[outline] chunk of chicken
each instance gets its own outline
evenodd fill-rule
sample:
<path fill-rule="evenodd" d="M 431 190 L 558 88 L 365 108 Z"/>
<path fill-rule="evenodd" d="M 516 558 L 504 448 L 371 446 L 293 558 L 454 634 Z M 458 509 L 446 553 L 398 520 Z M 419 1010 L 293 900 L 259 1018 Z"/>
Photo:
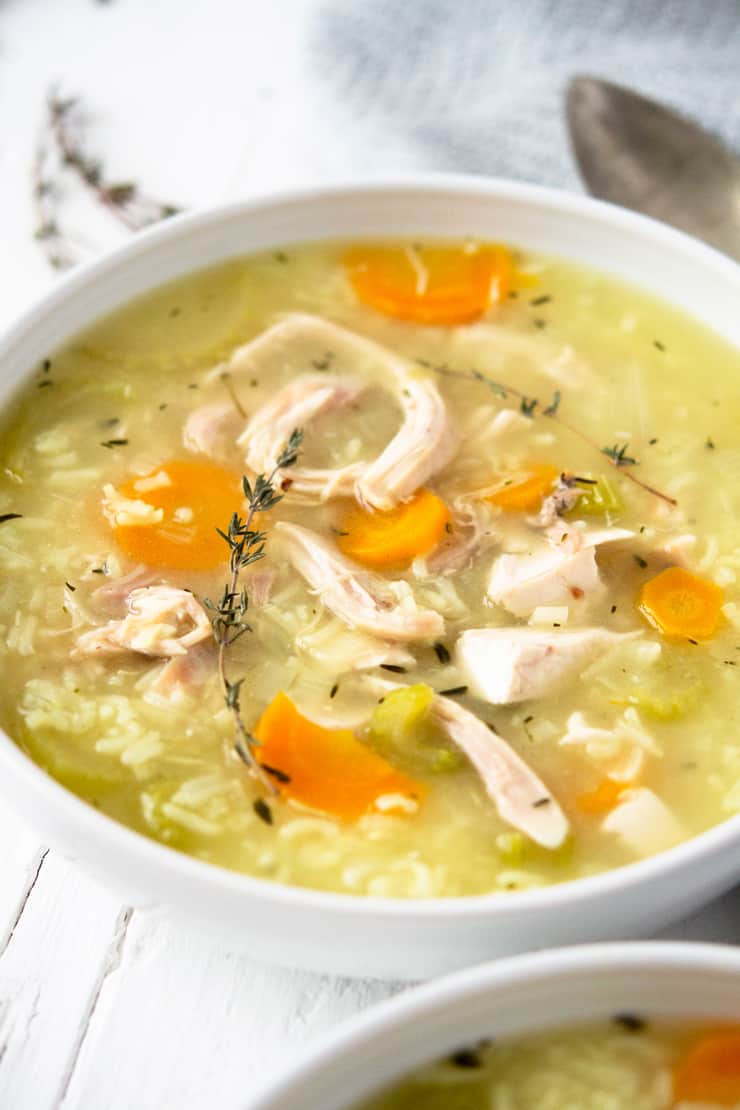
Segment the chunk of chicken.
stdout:
<path fill-rule="evenodd" d="M 517 753 L 506 740 L 474 714 L 450 698 L 435 693 L 430 710 L 432 719 L 466 756 L 479 775 L 502 820 L 544 847 L 554 849 L 560 847 L 568 835 L 569 823 L 558 802 L 539 777 Z M 374 677 L 366 679 L 367 688 L 383 693 L 401 688 L 402 684 Z"/>
<path fill-rule="evenodd" d="M 630 538 L 634 533 L 624 529 L 608 529 L 589 532 L 570 526 L 555 524 L 548 532 L 548 545 L 536 545 L 530 554 L 503 554 L 494 562 L 487 592 L 489 598 L 519 617 L 529 617 L 538 606 L 570 605 L 599 599 L 604 590 L 596 560 L 597 546 Z"/>
<path fill-rule="evenodd" d="M 415 663 L 414 656 L 405 648 L 397 644 L 389 643 L 365 632 L 345 629 L 339 619 L 327 614 L 327 619 L 322 620 L 319 626 L 300 633 L 296 636 L 295 645 L 299 651 L 310 657 L 314 665 L 329 674 L 336 676 L 348 672 L 359 672 L 383 665 L 406 667 Z"/>
<path fill-rule="evenodd" d="M 404 415 L 402 426 L 376 460 L 332 471 L 294 468 L 291 473 L 293 491 L 322 499 L 354 493 L 360 503 L 372 509 L 389 509 L 408 498 L 434 474 L 447 465 L 457 449 L 458 441 L 435 381 L 423 377 L 408 362 L 382 346 L 343 327 L 312 315 L 292 314 L 237 351 L 228 365 L 229 372 L 268 370 L 298 357 L 303 365 L 311 348 L 356 377 L 349 379 L 323 375 L 304 375 L 283 389 L 255 414 L 239 441 L 247 447 L 247 463 L 257 471 L 268 471 L 294 427 L 302 427 L 320 414 L 354 399 L 342 390 L 354 390 L 354 398 L 372 383 L 392 391 Z"/>
<path fill-rule="evenodd" d="M 485 501 L 459 496 L 452 504 L 453 517 L 451 529 L 443 538 L 440 544 L 428 555 L 414 560 L 412 569 L 417 578 L 440 575 L 449 576 L 468 568 L 481 553 L 495 545 L 499 535 L 494 528 L 491 507 Z"/>
<path fill-rule="evenodd" d="M 421 609 L 410 598 L 400 603 L 390 583 L 379 576 L 366 571 L 341 555 L 334 546 L 310 530 L 298 525 L 280 522 L 272 530 L 273 541 L 279 543 L 284 556 L 318 595 L 325 606 L 349 626 L 367 631 L 382 639 L 397 642 L 405 642 L 439 637 L 444 631 L 444 619 L 433 610 Z"/>
<path fill-rule="evenodd" d="M 487 591 L 488 597 L 518 617 L 529 617 L 538 606 L 572 605 L 587 597 L 591 600 L 602 595 L 603 589 L 593 548 L 586 548 L 576 553 L 561 552 L 551 548 L 543 548 L 531 554 L 503 554 L 494 563 Z"/>
<path fill-rule="evenodd" d="M 544 847 L 554 849 L 560 847 L 568 834 L 569 824 L 558 802 L 533 770 L 526 764 L 506 741 L 472 713 L 449 698 L 436 695 L 432 704 L 432 717 L 468 758 L 480 776 L 502 819 Z"/>
<path fill-rule="evenodd" d="M 304 428 L 321 415 L 337 410 L 354 402 L 366 388 L 367 383 L 334 376 L 317 374 L 300 376 L 278 391 L 254 415 L 238 440 L 239 445 L 247 447 L 246 463 L 255 473 L 269 473 L 274 469 L 278 456 L 295 428 Z M 324 499 L 333 496 L 351 496 L 364 464 L 354 464 L 339 469 L 310 469 L 297 466 L 291 469 L 291 491 Z"/>
<path fill-rule="evenodd" d="M 573 630 L 554 629 L 548 630 L 530 627 L 468 629 L 458 638 L 455 655 L 474 693 L 492 704 L 503 705 L 544 697 L 561 687 L 597 657 L 632 634 L 619 634 L 596 628 L 584 628 Z"/>
<path fill-rule="evenodd" d="M 219 402 L 198 407 L 188 415 L 183 430 L 183 444 L 190 451 L 216 457 L 226 454 L 228 447 L 233 445 L 244 423 L 244 419 L 237 410 L 232 402 Z"/>
<path fill-rule="evenodd" d="M 85 633 L 79 638 L 75 652 L 81 654 L 111 654 L 130 651 L 150 657 L 170 657 L 185 655 L 189 648 L 212 636 L 211 622 L 204 608 L 189 591 L 161 585 L 135 589 L 129 595 L 126 602 L 128 613 L 123 619 L 110 621 L 104 626 Z"/>
<path fill-rule="evenodd" d="M 203 643 L 192 648 L 184 654 L 170 658 L 160 667 L 144 693 L 144 700 L 157 705 L 165 705 L 181 703 L 191 697 L 217 674 L 214 643 Z"/>
<path fill-rule="evenodd" d="M 566 731 L 559 742 L 560 747 L 578 747 L 607 777 L 619 782 L 634 782 L 641 773 L 647 756 L 660 757 L 663 753 L 654 738 L 644 726 L 634 706 L 630 706 L 609 728 L 592 725 L 579 710 L 571 713 L 566 724 Z"/>
<path fill-rule="evenodd" d="M 612 834 L 637 857 L 645 857 L 668 849 L 686 839 L 686 830 L 664 802 L 650 788 L 638 787 L 623 794 L 619 803 L 603 820 L 601 826 L 604 831 Z"/>

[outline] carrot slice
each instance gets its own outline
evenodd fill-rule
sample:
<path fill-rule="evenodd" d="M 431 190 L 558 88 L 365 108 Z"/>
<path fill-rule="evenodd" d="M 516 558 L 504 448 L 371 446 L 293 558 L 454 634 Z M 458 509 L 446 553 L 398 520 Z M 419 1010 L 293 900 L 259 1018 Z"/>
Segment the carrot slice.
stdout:
<path fill-rule="evenodd" d="M 346 821 L 353 821 L 374 808 L 378 799 L 385 795 L 401 795 L 410 799 L 420 799 L 424 791 L 422 785 L 396 770 L 384 759 L 359 741 L 350 729 L 326 729 L 302 716 L 285 693 L 280 692 L 264 712 L 253 731 L 260 744 L 257 755 L 262 765 L 278 772 L 276 782 L 283 794 L 311 808 Z"/>
<path fill-rule="evenodd" d="M 344 254 L 344 266 L 357 297 L 385 315 L 412 322 L 431 325 L 451 325 L 468 323 L 479 318 L 491 305 L 505 298 L 512 284 L 513 266 L 509 252 L 503 247 L 472 244 L 448 246 L 385 246 L 368 244 L 352 248 Z"/>
<path fill-rule="evenodd" d="M 383 512 L 369 512 L 353 505 L 340 520 L 338 545 L 344 554 L 367 567 L 401 567 L 409 565 L 415 557 L 427 553 L 439 543 L 451 518 L 448 508 L 442 500 L 428 489 L 422 488 L 408 501 L 391 510 Z"/>
<path fill-rule="evenodd" d="M 634 784 L 630 782 L 618 782 L 607 777 L 592 791 L 580 795 L 576 801 L 577 806 L 580 811 L 587 814 L 596 815 L 607 813 L 614 808 L 619 802 L 623 793 L 632 788 Z"/>
<path fill-rule="evenodd" d="M 664 635 L 704 639 L 713 635 L 720 621 L 723 598 L 722 590 L 713 583 L 702 579 L 681 567 L 670 567 L 645 583 L 640 592 L 638 607 L 645 618 Z"/>
<path fill-rule="evenodd" d="M 534 511 L 540 508 L 543 500 L 551 491 L 554 483 L 560 473 L 558 469 L 548 464 L 534 463 L 527 467 L 517 476 L 509 480 L 486 499 L 493 504 L 509 512 Z"/>
<path fill-rule="evenodd" d="M 226 562 L 229 555 L 228 546 L 215 529 L 225 529 L 234 511 L 239 511 L 245 502 L 239 474 L 216 464 L 204 461 L 174 459 L 164 463 L 149 475 L 133 477 L 118 487 L 118 492 L 126 498 L 144 503 L 162 511 L 159 522 L 140 524 L 123 524 L 112 522 L 117 543 L 131 559 L 153 566 L 181 569 L 202 570 L 215 567 Z"/>
<path fill-rule="evenodd" d="M 674 1072 L 674 1098 L 679 1101 L 710 1103 L 733 1107 L 740 1102 L 740 1028 L 708 1034 L 691 1047 Z"/>

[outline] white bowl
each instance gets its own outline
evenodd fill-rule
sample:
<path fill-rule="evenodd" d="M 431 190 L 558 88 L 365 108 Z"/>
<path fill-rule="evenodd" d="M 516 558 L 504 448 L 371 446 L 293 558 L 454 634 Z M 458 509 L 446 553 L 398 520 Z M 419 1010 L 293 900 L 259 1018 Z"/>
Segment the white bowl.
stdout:
<path fill-rule="evenodd" d="M 352 1019 L 317 1049 L 312 1049 L 276 1084 L 249 1104 L 249 1110 L 347 1110 L 359 1099 L 367 1098 L 419 1066 L 484 1039 L 505 1039 L 634 1013 L 654 1019 L 698 1021 L 740 1020 L 740 952 L 728 947 L 687 944 L 644 943 L 587 946 L 540 953 L 473 968 L 374 1007 L 368 1014 Z"/>
<path fill-rule="evenodd" d="M 405 901 L 314 892 L 251 878 L 196 861 L 134 833 L 89 807 L 42 772 L 6 736 L 0 735 L 0 795 L 29 819 L 48 843 L 86 863 L 133 904 L 166 904 L 183 910 L 211 931 L 228 932 L 257 957 L 343 974 L 418 979 L 504 954 L 550 945 L 645 935 L 672 922 L 728 888 L 740 875 L 740 815 L 662 855 L 595 877 L 527 892 L 504 892 L 461 899 Z M 688 310 L 740 346 L 740 268 L 721 255 L 667 227 L 599 202 L 519 184 L 458 177 L 423 177 L 394 182 L 305 190 L 173 219 L 65 279 L 0 342 L 0 406 L 5 405 L 42 359 L 95 319 L 146 290 L 192 270 L 244 252 L 323 238 L 407 235 L 461 236 L 473 234 L 567 256 L 637 283 Z"/>

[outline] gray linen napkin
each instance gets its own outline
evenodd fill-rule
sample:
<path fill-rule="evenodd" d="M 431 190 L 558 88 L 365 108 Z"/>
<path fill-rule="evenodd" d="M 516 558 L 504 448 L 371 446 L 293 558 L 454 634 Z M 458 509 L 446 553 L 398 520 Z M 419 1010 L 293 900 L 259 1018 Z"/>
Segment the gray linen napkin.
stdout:
<path fill-rule="evenodd" d="M 423 169 L 452 170 L 508 176 L 546 184 L 574 187 L 578 180 L 569 151 L 562 116 L 564 86 L 571 75 L 581 73 L 605 77 L 662 100 L 700 121 L 740 150 L 740 2 L 736 0 L 357 0 L 329 0 L 317 8 L 307 47 L 309 64 L 322 88 L 324 110 L 338 133 L 351 133 L 357 170 Z"/>

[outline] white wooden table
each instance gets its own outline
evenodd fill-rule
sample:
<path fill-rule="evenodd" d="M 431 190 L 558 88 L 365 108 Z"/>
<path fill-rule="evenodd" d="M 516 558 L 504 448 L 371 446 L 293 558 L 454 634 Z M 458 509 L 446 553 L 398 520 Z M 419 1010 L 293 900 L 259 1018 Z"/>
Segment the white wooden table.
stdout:
<path fill-rule="evenodd" d="M 8 811 L 0 807 L 0 1107 L 10 1110 L 193 1110 L 207 1106 L 230 1110 L 248 1106 L 255 1090 L 291 1061 L 299 1047 L 346 1017 L 394 993 L 394 984 L 345 980 L 261 966 L 159 912 L 132 912 L 78 867 L 48 850 Z M 53 79 L 85 98 L 92 111 L 90 136 L 116 175 L 138 178 L 151 192 L 188 204 L 218 202 L 269 186 L 394 168 L 393 156 L 347 132 L 341 135 L 316 86 L 305 81 L 303 46 L 317 0 L 273 0 L 269 5 L 242 0 L 209 0 L 207 5 L 171 0 L 0 0 L 0 323 L 5 324 L 54 280 L 31 236 L 30 166 L 46 88 Z M 671 932 L 673 936 L 740 942 L 740 890 Z"/>

